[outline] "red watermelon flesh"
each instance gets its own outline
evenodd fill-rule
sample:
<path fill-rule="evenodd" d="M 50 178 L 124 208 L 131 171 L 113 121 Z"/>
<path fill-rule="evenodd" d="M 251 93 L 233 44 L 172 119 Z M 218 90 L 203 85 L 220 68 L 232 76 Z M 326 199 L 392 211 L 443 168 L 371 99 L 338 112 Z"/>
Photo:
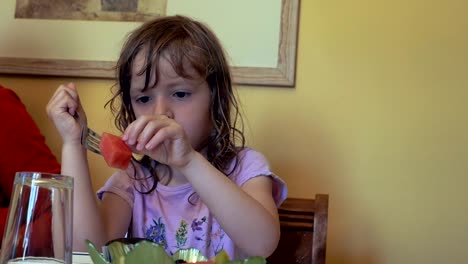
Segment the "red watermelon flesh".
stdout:
<path fill-rule="evenodd" d="M 104 132 L 101 137 L 101 141 L 99 147 L 102 155 L 108 166 L 124 170 L 128 168 L 132 155 L 132 153 L 130 149 L 123 140 L 119 137 L 115 135 L 108 133 Z"/>

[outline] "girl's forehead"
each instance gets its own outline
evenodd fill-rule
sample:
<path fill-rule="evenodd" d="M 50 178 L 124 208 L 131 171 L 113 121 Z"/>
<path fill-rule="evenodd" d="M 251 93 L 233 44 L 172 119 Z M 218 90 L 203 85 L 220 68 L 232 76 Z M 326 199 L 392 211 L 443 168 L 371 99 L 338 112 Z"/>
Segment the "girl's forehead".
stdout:
<path fill-rule="evenodd" d="M 176 72 L 176 68 L 182 70 L 184 74 L 196 79 L 201 77 L 199 74 L 189 61 L 188 59 L 182 59 L 182 65 L 175 65 L 170 59 L 167 53 L 163 52 L 158 58 L 154 66 L 154 62 L 150 62 L 151 64 L 151 82 L 154 82 L 154 79 L 157 75 L 158 79 L 162 74 L 166 77 L 173 78 L 180 77 L 180 73 Z M 132 78 L 146 78 L 145 70 L 149 64 L 146 57 L 147 51 L 144 49 L 137 54 L 133 62 L 132 69 Z"/>

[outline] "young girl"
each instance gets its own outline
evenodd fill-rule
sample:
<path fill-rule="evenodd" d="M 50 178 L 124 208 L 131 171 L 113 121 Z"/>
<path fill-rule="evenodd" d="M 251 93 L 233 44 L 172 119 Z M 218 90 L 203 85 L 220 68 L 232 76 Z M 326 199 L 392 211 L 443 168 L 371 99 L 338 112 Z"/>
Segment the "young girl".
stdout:
<path fill-rule="evenodd" d="M 77 90 L 72 83 L 60 86 L 51 99 L 47 107 L 47 113 L 58 129 L 63 141 L 62 158 L 62 174 L 75 176 L 74 225 L 74 250 L 85 250 L 84 240 L 89 238 L 98 248 L 110 240 L 126 236 L 145 237 L 162 245 L 170 255 L 180 249 L 194 247 L 200 249 L 205 256 L 212 257 L 223 249 L 233 258 L 252 256 L 269 256 L 276 248 L 280 235 L 277 207 L 286 197 L 286 187 L 283 181 L 272 173 L 266 160 L 260 153 L 244 146 L 244 137 L 242 131 L 236 128 L 236 123 L 241 122 L 237 103 L 233 92 L 229 67 L 218 39 L 206 26 L 189 18 L 180 16 L 161 17 L 146 23 L 129 35 L 117 64 L 118 78 L 118 89 L 109 103 L 116 117 L 115 123 L 123 133 L 122 138 L 133 152 L 144 156 L 139 160 L 134 160 L 126 171 L 117 171 L 98 192 L 99 204 L 95 202 L 85 150 L 80 143 L 80 126 L 76 117 L 86 118 L 80 104 Z"/>

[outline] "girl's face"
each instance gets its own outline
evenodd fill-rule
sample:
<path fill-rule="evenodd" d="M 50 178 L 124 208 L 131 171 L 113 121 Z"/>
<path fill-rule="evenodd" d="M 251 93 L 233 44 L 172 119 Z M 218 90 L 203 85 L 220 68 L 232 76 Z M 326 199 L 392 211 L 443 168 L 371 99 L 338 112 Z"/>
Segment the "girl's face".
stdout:
<path fill-rule="evenodd" d="M 174 120 L 183 127 L 188 137 L 193 148 L 199 151 L 210 135 L 213 127 L 210 116 L 210 90 L 207 82 L 187 63 L 184 66 L 185 71 L 194 78 L 187 79 L 180 76 L 175 72 L 170 62 L 162 56 L 158 64 L 158 69 L 159 73 L 157 85 L 154 85 L 155 81 L 155 72 L 151 73 L 150 81 L 147 89 L 143 91 L 145 84 L 145 74 L 137 75 L 145 65 L 144 52 L 140 52 L 136 57 L 134 62 L 130 92 L 131 102 L 136 118 L 145 115 L 165 115 Z"/>

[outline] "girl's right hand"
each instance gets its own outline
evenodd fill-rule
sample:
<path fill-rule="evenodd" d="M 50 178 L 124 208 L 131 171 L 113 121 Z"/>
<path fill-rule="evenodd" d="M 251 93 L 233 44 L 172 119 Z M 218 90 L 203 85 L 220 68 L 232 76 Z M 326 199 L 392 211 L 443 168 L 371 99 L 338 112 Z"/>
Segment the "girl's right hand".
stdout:
<path fill-rule="evenodd" d="M 54 124 L 62 138 L 64 144 L 69 143 L 80 143 L 81 133 L 81 128 L 80 119 L 82 119 L 84 124 L 86 124 L 86 116 L 81 106 L 78 94 L 75 86 L 72 82 L 66 85 L 60 85 L 48 103 L 46 108 L 48 116 Z"/>

